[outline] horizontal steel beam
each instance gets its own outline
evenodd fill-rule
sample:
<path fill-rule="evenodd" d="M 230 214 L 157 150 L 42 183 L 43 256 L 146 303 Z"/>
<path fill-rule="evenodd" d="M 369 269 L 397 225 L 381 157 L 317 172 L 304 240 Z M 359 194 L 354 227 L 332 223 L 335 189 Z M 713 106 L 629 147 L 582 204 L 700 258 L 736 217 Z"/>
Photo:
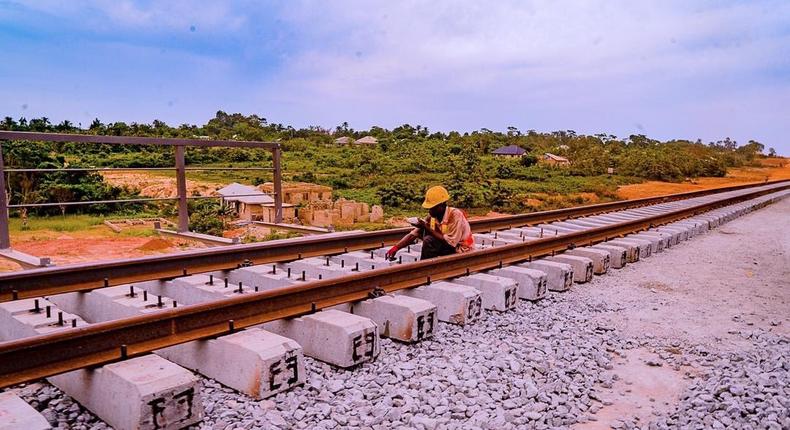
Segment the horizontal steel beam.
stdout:
<path fill-rule="evenodd" d="M 176 167 L 90 167 L 88 168 L 7 168 L 3 170 L 7 173 L 10 172 L 35 173 L 58 172 L 91 172 L 118 171 L 122 172 L 131 171 L 175 171 Z M 270 171 L 274 168 L 262 167 L 187 167 L 183 170 L 190 171 Z"/>
<path fill-rule="evenodd" d="M 23 298 L 77 291 L 86 291 L 97 288 L 151 280 L 219 270 L 229 270 L 246 263 L 261 264 L 283 261 L 304 257 L 327 255 L 353 250 L 368 249 L 395 243 L 408 232 L 410 227 L 368 232 L 357 232 L 338 235 L 323 235 L 187 251 L 173 254 L 68 265 L 14 272 L 0 274 L 0 301 L 8 301 L 14 297 Z M 786 181 L 774 181 L 765 183 L 751 184 L 664 196 L 599 204 L 549 211 L 476 220 L 470 221 L 473 231 L 480 232 L 549 222 L 619 210 L 758 186 L 790 182 Z"/>
<path fill-rule="evenodd" d="M 77 206 L 106 204 L 140 203 L 151 202 L 174 201 L 180 199 L 177 197 L 150 197 L 148 198 L 125 199 L 105 200 L 75 201 L 52 203 L 39 203 L 17 204 L 8 205 L 8 209 L 46 207 Z M 275 195 L 272 193 L 261 193 L 257 194 L 247 194 L 227 196 L 187 196 L 186 199 L 189 200 L 224 199 L 230 201 L 234 201 L 241 197 L 258 197 L 264 195 Z"/>
<path fill-rule="evenodd" d="M 230 323 L 238 329 L 286 317 L 297 316 L 317 309 L 366 298 L 377 287 L 389 292 L 547 255 L 576 246 L 591 244 L 674 221 L 790 187 L 786 185 L 768 190 L 759 190 L 644 218 L 559 236 L 480 250 L 368 271 L 338 278 L 302 284 L 258 293 L 250 292 L 235 297 L 202 304 L 181 307 L 151 314 L 96 324 L 0 344 L 0 388 L 6 387 L 81 368 L 106 364 L 125 358 L 137 356 L 165 347 L 229 333 Z"/>
<path fill-rule="evenodd" d="M 239 141 L 204 139 L 166 138 L 119 136 L 94 135 L 59 133 L 47 133 L 12 131 L 0 131 L 0 140 L 16 140 L 58 142 L 92 143 L 101 144 L 114 144 L 160 146 L 218 147 L 237 147 L 260 148 L 271 150 L 281 147 L 279 143 L 272 142 Z"/>

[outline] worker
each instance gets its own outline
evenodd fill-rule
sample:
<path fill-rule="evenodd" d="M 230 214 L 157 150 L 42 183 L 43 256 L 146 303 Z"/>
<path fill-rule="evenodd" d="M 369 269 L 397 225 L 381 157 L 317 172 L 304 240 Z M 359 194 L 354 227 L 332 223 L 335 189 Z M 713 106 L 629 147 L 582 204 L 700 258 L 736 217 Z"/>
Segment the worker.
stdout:
<path fill-rule="evenodd" d="M 387 251 L 386 257 L 391 260 L 395 258 L 395 254 L 401 249 L 413 243 L 418 239 L 423 240 L 420 260 L 470 251 L 474 248 L 474 241 L 469 223 L 464 212 L 459 209 L 450 207 L 446 204 L 450 197 L 446 189 L 441 186 L 434 186 L 427 190 L 422 206 L 429 210 L 429 215 L 424 219 L 419 219 L 415 228 L 395 245 Z"/>

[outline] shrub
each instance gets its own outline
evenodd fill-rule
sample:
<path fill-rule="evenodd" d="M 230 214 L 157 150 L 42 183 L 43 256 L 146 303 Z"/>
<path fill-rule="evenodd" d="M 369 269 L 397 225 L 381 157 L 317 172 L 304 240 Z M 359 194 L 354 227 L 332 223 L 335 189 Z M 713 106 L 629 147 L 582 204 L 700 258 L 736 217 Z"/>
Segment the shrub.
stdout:
<path fill-rule="evenodd" d="M 378 188 L 376 194 L 382 204 L 386 206 L 401 208 L 405 207 L 409 207 L 421 201 L 419 191 L 412 183 L 403 181 L 396 181 Z"/>
<path fill-rule="evenodd" d="M 223 209 L 218 202 L 203 200 L 191 206 L 189 220 L 191 230 L 200 233 L 208 234 L 216 236 L 222 236 L 225 229 L 225 218 L 229 215 L 226 209 Z"/>

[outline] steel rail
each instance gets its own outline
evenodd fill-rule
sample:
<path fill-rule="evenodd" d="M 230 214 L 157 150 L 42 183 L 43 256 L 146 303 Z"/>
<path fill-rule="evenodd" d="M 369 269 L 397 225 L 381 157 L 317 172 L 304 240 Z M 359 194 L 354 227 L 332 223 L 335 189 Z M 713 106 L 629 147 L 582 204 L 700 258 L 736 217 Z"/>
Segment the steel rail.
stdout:
<path fill-rule="evenodd" d="M 590 244 L 671 222 L 721 207 L 790 188 L 790 184 L 769 189 L 762 189 L 703 203 L 672 211 L 612 225 L 528 242 L 512 244 L 363 272 L 347 276 L 256 293 L 251 292 L 231 298 L 166 310 L 152 314 L 116 320 L 8 342 L 0 343 L 0 389 L 77 369 L 101 365 L 151 352 L 160 348 L 231 333 L 231 328 L 239 329 L 282 318 L 302 315 L 325 307 L 366 298 L 373 289 L 380 288 L 388 292 L 421 285 L 434 281 L 501 266 L 563 251 L 573 246 Z"/>
<path fill-rule="evenodd" d="M 369 232 L 347 233 L 340 236 L 332 234 L 188 251 L 164 255 L 40 268 L 0 274 L 0 302 L 16 298 L 35 297 L 68 292 L 87 291 L 97 288 L 212 271 L 233 269 L 246 262 L 257 264 L 286 261 L 305 257 L 326 255 L 387 245 L 397 242 L 411 228 L 399 228 Z M 743 189 L 751 187 L 776 184 L 790 181 L 780 180 L 646 198 L 582 206 L 572 208 L 476 220 L 470 222 L 474 233 L 563 220 L 613 211 Z"/>
<path fill-rule="evenodd" d="M 208 147 L 238 147 L 263 148 L 271 150 L 281 148 L 280 144 L 275 142 L 236 141 L 207 139 L 167 138 L 120 136 L 94 135 L 59 133 L 23 132 L 18 131 L 0 131 L 0 140 L 14 140 L 60 142 L 92 143 L 103 144 L 140 145 L 175 146 Z"/>

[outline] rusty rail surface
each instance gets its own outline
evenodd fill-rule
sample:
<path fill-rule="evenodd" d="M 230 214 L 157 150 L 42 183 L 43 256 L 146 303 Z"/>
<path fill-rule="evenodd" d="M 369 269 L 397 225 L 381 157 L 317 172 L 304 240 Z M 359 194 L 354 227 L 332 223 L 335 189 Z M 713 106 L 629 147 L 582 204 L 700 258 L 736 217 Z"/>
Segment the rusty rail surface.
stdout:
<path fill-rule="evenodd" d="M 233 269 L 246 262 L 257 264 L 286 261 L 305 257 L 327 255 L 354 250 L 367 249 L 393 244 L 408 232 L 410 228 L 397 228 L 379 231 L 316 236 L 198 250 L 131 259 L 124 259 L 41 268 L 0 274 L 0 301 L 78 291 L 87 291 L 97 288 L 212 271 Z M 787 181 L 778 180 L 654 197 L 581 206 L 571 208 L 475 220 L 470 223 L 474 232 L 481 232 L 544 223 L 685 199 L 758 186 L 776 184 Z"/>
<path fill-rule="evenodd" d="M 314 310 L 346 302 L 365 299 L 374 288 L 381 288 L 388 292 L 421 285 L 435 281 L 563 251 L 572 246 L 591 244 L 692 216 L 721 207 L 790 188 L 789 182 L 783 186 L 754 191 L 635 220 L 530 242 L 512 244 L 368 271 L 347 276 L 256 293 L 252 292 L 235 297 L 92 325 L 24 339 L 0 343 L 0 388 L 6 387 L 77 369 L 105 364 L 186 342 L 231 333 L 231 327 L 239 329 L 282 318 L 306 314 Z"/>

